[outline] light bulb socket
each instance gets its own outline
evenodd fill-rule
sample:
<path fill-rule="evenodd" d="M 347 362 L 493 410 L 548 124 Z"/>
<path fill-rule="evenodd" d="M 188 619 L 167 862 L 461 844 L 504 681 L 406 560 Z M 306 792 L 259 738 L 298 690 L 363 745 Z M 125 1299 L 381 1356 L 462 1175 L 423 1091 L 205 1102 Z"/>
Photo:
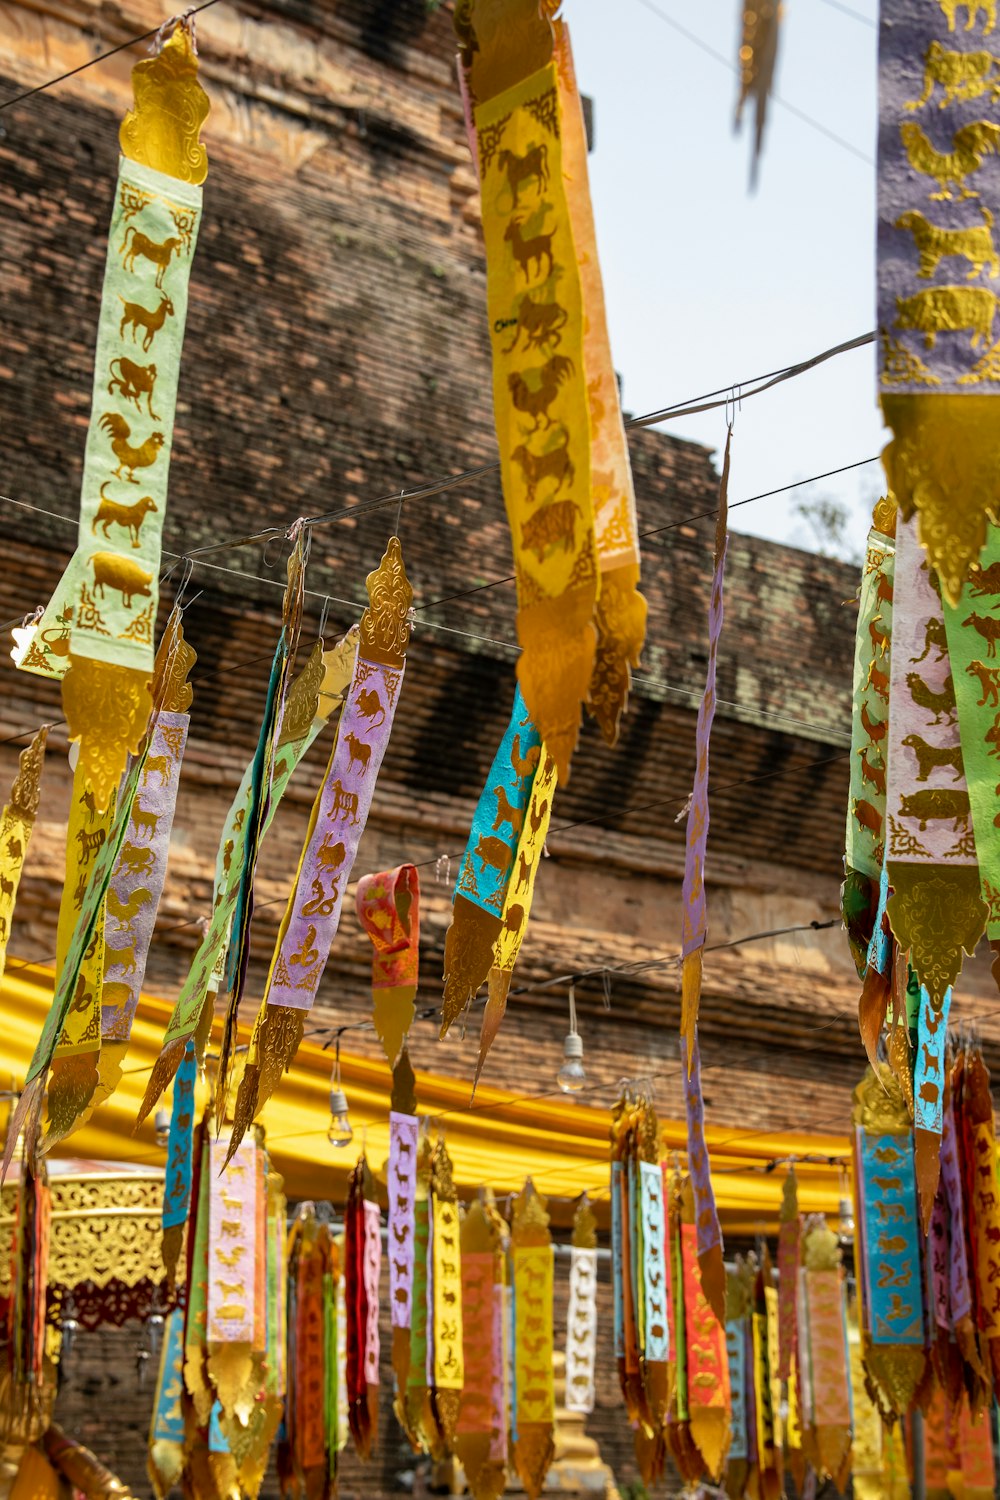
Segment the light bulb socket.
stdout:
<path fill-rule="evenodd" d="M 164 1108 L 160 1108 L 155 1112 L 154 1121 L 155 1138 L 158 1145 L 164 1147 L 168 1144 L 171 1120 L 171 1112 Z"/>
<path fill-rule="evenodd" d="M 330 1111 L 332 1118 L 348 1115 L 348 1105 L 345 1093 L 339 1085 L 334 1085 L 330 1090 L 329 1103 Z"/>
<path fill-rule="evenodd" d="M 582 1038 L 576 1031 L 568 1033 L 564 1042 L 564 1055 L 567 1060 L 582 1060 L 584 1054 Z"/>

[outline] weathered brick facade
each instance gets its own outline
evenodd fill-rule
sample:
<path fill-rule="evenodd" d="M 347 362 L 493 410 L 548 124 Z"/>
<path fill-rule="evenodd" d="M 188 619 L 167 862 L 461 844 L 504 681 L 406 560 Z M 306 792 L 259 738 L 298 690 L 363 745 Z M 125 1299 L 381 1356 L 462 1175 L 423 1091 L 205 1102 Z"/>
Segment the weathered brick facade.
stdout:
<path fill-rule="evenodd" d="M 212 97 L 204 223 L 193 271 L 164 544 L 173 553 L 384 495 L 494 460 L 484 272 L 475 189 L 455 82 L 449 15 L 418 0 L 224 0 L 199 20 L 204 82 Z M 644 546 L 650 636 L 619 747 L 610 753 L 588 724 L 556 814 L 506 1025 L 489 1061 L 489 1079 L 522 1092 L 552 1087 L 567 1019 L 565 990 L 531 988 L 557 974 L 673 954 L 679 938 L 684 803 L 693 777 L 695 711 L 703 682 L 716 472 L 706 449 L 645 430 L 630 438 Z M 836 916 L 846 794 L 854 571 L 791 549 L 736 535 L 731 543 L 713 761 L 712 825 L 708 870 L 711 943 Z M 129 100 L 130 54 L 122 54 L 5 114 L 0 142 L 0 493 L 56 516 L 0 502 L 0 621 L 21 617 L 46 599 L 72 549 L 120 117 Z M 510 554 L 498 475 L 404 506 L 400 530 L 418 612 L 402 702 L 356 871 L 415 861 L 424 879 L 423 1001 L 436 1001 L 451 889 L 442 855 L 456 861 L 513 692 L 514 591 L 508 575 Z M 842 932 L 823 929 L 714 952 L 707 959 L 701 1027 L 708 1117 L 733 1129 L 842 1128 L 863 1059 L 855 1024 L 857 988 Z M 185 629 L 198 654 L 194 715 L 147 989 L 174 997 L 208 908 L 221 821 L 254 743 L 281 600 L 277 548 L 218 553 L 196 569 Z M 608 1012 L 599 976 L 576 986 L 592 1101 L 609 1103 L 622 1075 L 654 1075 L 661 1112 L 680 1117 L 677 968 L 662 966 L 612 979 Z M 157 0 L 0 0 L 3 98 L 160 22 L 169 8 Z M 81 1337 L 76 1373 L 61 1398 L 60 1417 L 143 1493 L 142 1456 L 152 1383 L 131 1402 L 135 1332 Z M 19 897 L 11 961 L 53 954 L 69 777 L 60 727 L 51 737 L 41 816 Z M 349 624 L 395 520 L 395 505 L 316 529 L 308 581 L 340 626 Z M 318 745 L 291 789 L 261 858 L 248 995 L 256 1006 L 325 748 Z M 14 671 L 0 656 L 0 783 L 8 783 L 28 732 L 61 714 L 53 687 Z M 349 902 L 316 1010 L 320 1020 L 344 1022 L 364 1014 L 371 954 Z M 386 1385 L 380 1455 L 366 1480 L 348 1464 L 344 1495 L 400 1493 L 394 1476 L 411 1466 L 390 1417 Z M 589 1426 L 624 1483 L 631 1451 L 606 1347 L 598 1411 Z M 412 1043 L 419 1066 L 471 1077 L 476 1043 L 423 1024 Z M 980 1011 L 992 989 L 985 963 L 964 984 L 957 1010 Z M 323 603 L 314 598 L 304 634 L 313 639 Z M 733 458 L 735 499 L 739 489 L 739 432 Z M 362 1032 L 350 1042 L 360 1052 L 376 1044 Z"/>

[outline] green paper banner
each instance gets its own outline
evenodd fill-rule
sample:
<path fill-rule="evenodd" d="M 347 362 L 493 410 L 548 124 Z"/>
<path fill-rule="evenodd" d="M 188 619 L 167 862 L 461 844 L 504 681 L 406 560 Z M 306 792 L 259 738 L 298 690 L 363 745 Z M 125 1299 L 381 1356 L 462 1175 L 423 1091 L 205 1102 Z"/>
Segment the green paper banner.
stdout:
<path fill-rule="evenodd" d="M 957 608 L 943 600 L 946 635 L 958 715 L 960 742 L 968 790 L 983 896 L 989 908 L 987 934 L 991 939 L 1000 937 L 1000 799 L 1000 653 L 1000 528 L 990 525 L 980 560 L 963 587 Z"/>
<path fill-rule="evenodd" d="M 77 548 L 32 637 L 13 654 L 19 668 L 59 679 L 68 671 L 70 654 L 138 670 L 152 670 L 161 545 L 180 361 L 188 299 L 188 282 L 202 206 L 201 189 L 122 157 L 109 237 L 96 351 L 91 417 L 86 447 Z"/>

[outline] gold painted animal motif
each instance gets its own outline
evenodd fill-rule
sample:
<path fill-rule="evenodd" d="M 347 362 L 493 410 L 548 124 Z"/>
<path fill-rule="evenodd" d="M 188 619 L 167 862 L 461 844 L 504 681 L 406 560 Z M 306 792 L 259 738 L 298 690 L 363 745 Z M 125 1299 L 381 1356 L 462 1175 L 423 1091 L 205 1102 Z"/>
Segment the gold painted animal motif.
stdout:
<path fill-rule="evenodd" d="M 130 822 L 136 832 L 136 836 L 143 835 L 151 841 L 156 833 L 160 815 L 152 811 L 142 809 L 135 805 L 133 809 Z"/>
<path fill-rule="evenodd" d="M 967 17 L 965 31 L 969 32 L 975 29 L 980 9 L 984 14 L 984 36 L 995 29 L 997 13 L 996 0 L 937 0 L 947 21 L 949 31 L 955 32 L 958 11 L 965 8 Z"/>
<path fill-rule="evenodd" d="M 853 799 L 853 806 L 854 817 L 861 828 L 867 829 L 877 840 L 882 833 L 883 817 L 877 808 L 867 800 L 861 799 Z"/>
<path fill-rule="evenodd" d="M 507 880 L 513 860 L 513 852 L 503 839 L 487 835 L 480 835 L 473 856 L 479 860 L 482 874 L 485 875 L 487 868 L 493 868 L 499 875 L 502 882 Z"/>
<path fill-rule="evenodd" d="M 971 596 L 977 598 L 1000 595 L 1000 561 L 996 561 L 984 569 L 979 563 L 970 566 L 968 585 Z"/>
<path fill-rule="evenodd" d="M 526 889 L 530 883 L 531 869 L 530 864 L 524 852 L 520 852 L 518 856 L 518 873 L 516 883 L 516 890 Z"/>
<path fill-rule="evenodd" d="M 335 909 L 339 895 L 339 881 L 335 877 L 329 895 L 322 881 L 315 877 L 311 884 L 312 898 L 303 905 L 302 916 L 310 917 L 314 915 L 327 916 L 331 915 Z"/>
<path fill-rule="evenodd" d="M 317 931 L 315 925 L 310 925 L 303 937 L 298 950 L 290 955 L 289 963 L 308 968 L 318 961 L 320 956 L 319 951 L 315 946 Z"/>
<path fill-rule="evenodd" d="M 109 981 L 105 980 L 101 989 L 101 1004 L 109 1009 L 115 1009 L 131 1004 L 133 996 L 133 986 L 125 981 Z"/>
<path fill-rule="evenodd" d="M 512 835 L 520 834 L 523 823 L 523 810 L 510 804 L 504 786 L 498 786 L 492 789 L 497 800 L 497 811 L 492 826 L 492 831 L 497 832 L 506 824 L 510 825 Z"/>
<path fill-rule="evenodd" d="M 513 256 L 526 281 L 530 281 L 532 264 L 536 267 L 536 275 L 540 278 L 543 274 L 543 262 L 547 261 L 547 270 L 544 275 L 551 274 L 553 267 L 552 242 L 553 234 L 537 234 L 525 239 L 522 233 L 523 221 L 516 218 L 509 222 L 503 239 L 510 244 Z"/>
<path fill-rule="evenodd" d="M 357 763 L 361 775 L 365 774 L 369 766 L 371 747 L 349 731 L 345 736 L 345 740 L 349 753 L 349 772 Z"/>
<path fill-rule="evenodd" d="M 134 844 L 126 842 L 121 849 L 118 860 L 118 867 L 121 872 L 138 875 L 151 871 L 154 863 L 154 857 L 152 849 L 147 847 L 143 848 L 139 847 Z"/>
<path fill-rule="evenodd" d="M 111 378 L 108 384 L 108 394 L 120 393 L 123 399 L 134 405 L 141 414 L 142 397 L 146 399 L 148 415 L 154 420 L 161 420 L 152 406 L 158 366 L 154 363 L 142 366 L 125 357 L 117 357 L 110 362 L 109 371 Z"/>
<path fill-rule="evenodd" d="M 543 142 L 531 147 L 524 155 L 519 155 L 508 149 L 501 150 L 496 158 L 499 171 L 506 174 L 515 210 L 518 206 L 520 189 L 526 183 L 534 182 L 538 193 L 543 192 L 549 181 L 547 145 Z"/>
<path fill-rule="evenodd" d="M 965 186 L 965 179 L 979 170 L 988 156 L 995 154 L 1000 144 L 1000 125 L 984 120 L 967 124 L 954 133 L 951 152 L 938 152 L 921 127 L 910 121 L 900 125 L 900 137 L 912 169 L 937 181 L 939 192 L 930 194 L 931 201 L 953 199 L 956 191 L 960 198 L 978 197 L 977 193 Z"/>
<path fill-rule="evenodd" d="M 377 691 L 373 688 L 368 690 L 361 690 L 358 694 L 356 701 L 356 707 L 360 718 L 367 720 L 371 727 L 378 727 L 385 722 L 385 712 Z"/>
<path fill-rule="evenodd" d="M 7 842 L 7 850 L 9 858 L 13 861 L 21 859 L 23 855 L 23 846 L 21 840 L 16 837 L 10 837 Z"/>
<path fill-rule="evenodd" d="M 899 817 L 915 820 L 922 833 L 927 827 L 929 822 L 936 820 L 951 821 L 953 831 L 959 831 L 968 817 L 970 808 L 968 792 L 961 789 L 932 788 L 927 790 L 901 796 Z"/>
<path fill-rule="evenodd" d="M 981 661 L 975 659 L 966 668 L 966 674 L 979 679 L 981 695 L 977 705 L 984 708 L 988 703 L 994 707 L 1000 707 L 1000 670 L 989 667 Z"/>
<path fill-rule="evenodd" d="M 533 503 L 537 498 L 538 485 L 544 480 L 554 478 L 557 482 L 550 498 L 557 496 L 565 483 L 572 485 L 575 479 L 575 467 L 569 455 L 567 434 L 560 445 L 541 455 L 533 454 L 524 444 L 520 444 L 511 452 L 511 460 L 520 467 L 526 486 L 526 498 Z"/>
<path fill-rule="evenodd" d="M 903 105 L 910 112 L 923 108 L 930 100 L 937 85 L 943 89 L 943 96 L 938 102 L 938 108 L 943 109 L 954 103 L 969 102 L 988 94 L 994 102 L 1000 95 L 1000 79 L 996 72 L 999 60 L 989 51 L 963 52 L 945 49 L 938 40 L 932 40 L 925 54 L 924 65 L 923 92 L 919 98 Z"/>
<path fill-rule="evenodd" d="M 92 533 L 96 534 L 98 526 L 102 527 L 105 539 L 110 539 L 110 526 L 118 525 L 129 533 L 133 550 L 139 548 L 141 527 L 148 513 L 155 513 L 159 510 L 151 496 L 145 496 L 130 505 L 124 505 L 113 500 L 105 494 L 106 483 L 101 485 L 99 506 L 92 522 Z"/>
<path fill-rule="evenodd" d="M 869 633 L 874 657 L 884 657 L 889 648 L 891 639 L 889 633 L 880 626 L 880 616 L 875 616 L 869 623 Z"/>
<path fill-rule="evenodd" d="M 331 785 L 331 798 L 328 808 L 328 815 L 331 820 L 350 820 L 355 827 L 359 822 L 358 813 L 358 798 L 356 793 L 349 791 L 343 787 L 341 780 L 337 778 Z"/>
<path fill-rule="evenodd" d="M 984 737 L 986 743 L 992 747 L 988 750 L 988 754 L 996 758 L 1000 758 L 1000 714 L 998 714 L 993 724 Z"/>
<path fill-rule="evenodd" d="M 318 867 L 325 872 L 330 873 L 337 870 L 342 864 L 346 854 L 345 844 L 341 841 L 331 842 L 331 835 L 327 833 L 317 852 L 316 858 Z"/>
<path fill-rule="evenodd" d="M 130 444 L 131 429 L 126 419 L 117 413 L 110 412 L 103 415 L 98 424 L 109 436 L 113 453 L 119 461 L 113 477 L 124 478 L 133 483 L 138 483 L 135 477 L 135 469 L 151 467 L 155 463 L 165 440 L 162 433 L 155 431 L 138 446 Z"/>
<path fill-rule="evenodd" d="M 547 551 L 556 546 L 561 546 L 565 552 L 572 552 L 576 546 L 576 521 L 582 514 L 574 501 L 566 499 L 547 504 L 534 514 L 522 527 L 522 545 L 524 549 L 534 552 L 540 563 Z"/>
<path fill-rule="evenodd" d="M 165 755 L 147 756 L 143 771 L 143 782 L 147 784 L 153 775 L 158 776 L 161 787 L 169 785 L 172 773 L 172 761 Z"/>
<path fill-rule="evenodd" d="M 119 930 L 130 927 L 141 909 L 152 901 L 150 891 L 141 888 L 135 891 L 123 903 L 113 888 L 109 888 L 106 899 L 106 911 L 113 916 L 118 924 Z"/>
<path fill-rule="evenodd" d="M 502 351 L 506 356 L 514 353 L 523 333 L 525 351 L 533 350 L 558 349 L 562 338 L 561 331 L 568 321 L 568 313 L 555 301 L 538 301 L 524 293 L 518 310 L 513 341 Z M 495 331 L 501 331 L 498 326 Z"/>
<path fill-rule="evenodd" d="M 142 346 L 144 352 L 148 352 L 154 340 L 156 333 L 161 330 L 168 316 L 173 316 L 175 311 L 171 299 L 163 293 L 156 309 L 152 310 L 118 296 L 123 305 L 123 313 L 120 325 L 119 337 L 123 339 L 126 327 L 131 327 L 133 340 L 137 341 L 139 329 L 143 329 Z"/>
<path fill-rule="evenodd" d="M 879 671 L 873 658 L 869 668 L 868 676 L 865 683 L 866 688 L 870 688 L 887 703 L 889 694 L 889 677 L 887 673 Z"/>
<path fill-rule="evenodd" d="M 507 908 L 504 915 L 501 933 L 505 933 L 515 938 L 520 934 L 525 920 L 525 912 L 523 906 L 518 903 L 512 903 Z"/>
<path fill-rule="evenodd" d="M 76 835 L 80 842 L 80 859 L 86 861 L 102 847 L 106 840 L 106 831 L 103 827 L 93 831 L 89 831 L 79 828 Z"/>
<path fill-rule="evenodd" d="M 539 804 L 537 811 L 530 808 L 529 815 L 529 822 L 533 836 L 536 840 L 540 831 L 548 811 L 549 803 L 547 798 Z"/>
<path fill-rule="evenodd" d="M 163 278 L 174 254 L 180 251 L 184 241 L 179 237 L 170 237 L 160 242 L 155 242 L 131 224 L 127 226 L 119 252 L 123 257 L 123 267 L 128 272 L 134 272 L 136 259 L 142 257 L 157 267 L 155 284 L 158 289 L 162 289 Z"/>
<path fill-rule="evenodd" d="M 137 968 L 135 947 L 134 943 L 115 948 L 108 945 L 107 956 L 108 966 L 121 966 L 126 973 L 135 973 Z"/>
<path fill-rule="evenodd" d="M 992 235 L 993 216 L 985 206 L 980 205 L 980 210 L 985 224 L 964 229 L 950 229 L 937 226 L 929 222 L 924 215 L 916 211 L 905 212 L 896 222 L 895 228 L 910 232 L 919 255 L 918 276 L 923 279 L 932 279 L 942 259 L 961 256 L 972 266 L 967 275 L 970 280 L 979 276 L 988 266 L 990 278 L 1000 276 L 1000 258 L 997 254 Z"/>
<path fill-rule="evenodd" d="M 997 640 L 1000 636 L 1000 619 L 992 616 L 982 616 L 974 612 L 962 622 L 964 628 L 973 628 L 987 644 L 987 658 L 997 658 L 996 646 Z"/>
<path fill-rule="evenodd" d="M 861 760 L 861 769 L 862 785 L 866 782 L 872 785 L 878 793 L 885 796 L 886 786 L 886 773 L 882 767 L 870 763 L 867 758 L 868 752 L 868 746 L 863 746 L 857 753 Z"/>
<path fill-rule="evenodd" d="M 545 364 L 526 373 L 514 372 L 508 375 L 508 387 L 514 408 L 532 419 L 533 423 L 532 431 L 537 431 L 544 421 L 546 428 L 552 425 L 549 409 L 557 397 L 561 388 L 576 373 L 573 361 L 566 356 L 553 354 Z"/>
<path fill-rule="evenodd" d="M 932 770 L 939 768 L 950 768 L 954 771 L 953 780 L 958 781 L 964 776 L 964 768 L 960 744 L 948 747 L 939 747 L 928 744 L 921 736 L 911 733 L 901 741 L 902 745 L 912 749 L 917 760 L 918 770 L 917 781 L 926 782 Z"/>
<path fill-rule="evenodd" d="M 907 686 L 914 703 L 934 715 L 933 724 L 939 724 L 944 716 L 953 723 L 956 715 L 956 707 L 953 676 L 949 675 L 940 691 L 933 690 L 919 674 L 909 672 L 906 677 Z"/>
<path fill-rule="evenodd" d="M 939 653 L 935 659 L 939 663 L 947 658 L 947 638 L 943 619 L 933 615 L 926 621 L 924 649 L 921 655 L 909 658 L 914 663 L 919 663 L 925 660 L 933 648 Z"/>
<path fill-rule="evenodd" d="M 974 350 L 983 342 L 992 342 L 992 328 L 998 300 L 995 294 L 986 288 L 964 286 L 944 286 L 917 293 L 907 298 L 897 297 L 894 326 L 899 330 L 922 333 L 925 350 L 933 350 L 938 334 L 944 332 L 969 333 L 971 346 Z"/>
<path fill-rule="evenodd" d="M 529 746 L 526 756 L 521 754 L 521 735 L 516 735 L 511 750 L 511 766 L 515 773 L 522 781 L 533 775 L 538 765 L 540 757 L 540 745 Z"/>
<path fill-rule="evenodd" d="M 867 703 L 863 702 L 861 706 L 860 722 L 873 747 L 877 749 L 880 743 L 886 736 L 888 727 L 887 721 L 874 719 L 869 715 Z"/>

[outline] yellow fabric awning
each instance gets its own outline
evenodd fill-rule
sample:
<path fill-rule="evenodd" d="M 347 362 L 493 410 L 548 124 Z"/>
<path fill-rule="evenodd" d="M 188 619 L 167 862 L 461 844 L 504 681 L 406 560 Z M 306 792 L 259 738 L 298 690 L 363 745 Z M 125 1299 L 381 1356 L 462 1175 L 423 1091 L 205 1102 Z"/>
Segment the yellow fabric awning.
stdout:
<path fill-rule="evenodd" d="M 470 1082 L 421 1072 L 416 1075 L 420 1113 L 439 1117 L 453 1162 L 456 1186 L 464 1197 L 487 1183 L 499 1197 L 519 1190 L 528 1174 L 550 1199 L 555 1222 L 569 1221 L 571 1200 L 587 1189 L 600 1215 L 608 1180 L 609 1113 L 562 1097 L 525 1099 L 481 1084 L 470 1108 Z M 350 1147 L 338 1152 L 326 1140 L 332 1054 L 306 1041 L 265 1111 L 266 1142 L 290 1196 L 344 1201 L 348 1174 L 363 1143 L 376 1173 L 387 1157 L 390 1072 L 385 1062 L 341 1054 L 341 1072 L 355 1135 Z M 845 1159 L 850 1153 L 846 1136 L 761 1132 L 711 1127 L 706 1131 L 723 1231 L 745 1235 L 776 1232 L 784 1172 L 763 1170 L 775 1158 L 809 1155 Z M 172 1007 L 164 1000 L 142 995 L 120 1086 L 111 1099 L 59 1148 L 57 1154 L 128 1163 L 163 1164 L 165 1151 L 156 1145 L 152 1120 L 132 1133 L 146 1081 Z M 53 971 L 12 961 L 0 989 L 3 1023 L 0 1033 L 0 1079 L 17 1087 L 22 1083 L 52 997 Z M 797 1165 L 800 1211 L 837 1215 L 841 1193 L 841 1168 L 823 1163 Z M 667 1151 L 684 1150 L 686 1135 L 683 1121 L 662 1121 Z M 845 1126 L 851 1103 L 845 1099 Z"/>

